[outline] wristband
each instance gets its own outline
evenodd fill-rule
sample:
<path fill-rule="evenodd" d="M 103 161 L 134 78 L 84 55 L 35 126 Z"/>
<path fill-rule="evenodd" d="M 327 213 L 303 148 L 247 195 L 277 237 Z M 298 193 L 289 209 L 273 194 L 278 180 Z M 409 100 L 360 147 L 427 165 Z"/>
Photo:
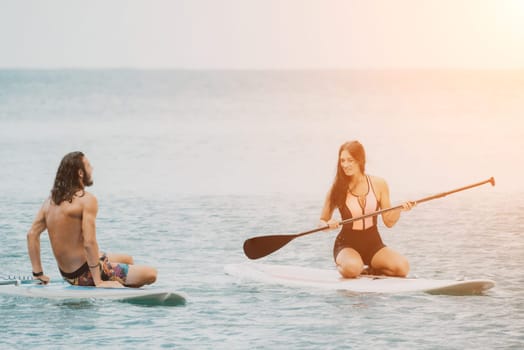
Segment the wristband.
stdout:
<path fill-rule="evenodd" d="M 44 275 L 43 272 L 44 271 L 42 271 L 35 273 L 36 272 L 32 272 L 33 277 L 39 277 Z"/>
<path fill-rule="evenodd" d="M 96 265 L 92 266 L 88 265 L 89 268 L 95 268 L 100 267 L 100 263 L 99 261 Z"/>

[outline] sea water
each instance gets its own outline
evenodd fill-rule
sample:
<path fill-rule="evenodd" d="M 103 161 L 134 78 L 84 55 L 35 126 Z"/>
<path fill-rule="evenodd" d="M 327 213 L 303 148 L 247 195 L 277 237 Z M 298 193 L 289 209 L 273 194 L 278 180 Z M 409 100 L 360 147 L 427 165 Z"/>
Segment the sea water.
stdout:
<path fill-rule="evenodd" d="M 156 286 L 186 293 L 189 302 L 183 307 L 144 307 L 108 301 L 53 301 L 0 296 L 0 349 L 114 348 L 237 349 L 365 349 L 369 348 L 404 349 L 522 348 L 524 344 L 524 235 L 524 186 L 522 182 L 524 138 L 524 71 L 189 71 L 69 70 L 45 71 L 5 70 L 0 72 L 0 275 L 31 273 L 25 236 L 41 204 L 48 195 L 60 158 L 70 151 L 83 150 L 94 167 L 94 184 L 89 190 L 98 197 L 97 237 L 102 250 L 133 254 L 136 263 L 156 266 L 160 274 Z M 404 214 L 391 230 L 379 223 L 384 242 L 410 259 L 411 275 L 427 278 L 485 278 L 494 280 L 497 287 L 480 296 L 356 294 L 285 287 L 238 280 L 223 273 L 224 264 L 246 262 L 242 249 L 243 240 L 258 235 L 302 232 L 316 227 L 326 193 L 334 177 L 339 144 L 352 139 L 361 140 L 367 151 L 366 172 L 387 179 L 394 205 L 495 177 L 497 186 L 486 185 L 425 203 Z M 323 232 L 296 239 L 261 262 L 333 269 L 332 246 L 336 232 Z M 47 275 L 60 280 L 46 233 L 41 235 L 42 264 Z"/>

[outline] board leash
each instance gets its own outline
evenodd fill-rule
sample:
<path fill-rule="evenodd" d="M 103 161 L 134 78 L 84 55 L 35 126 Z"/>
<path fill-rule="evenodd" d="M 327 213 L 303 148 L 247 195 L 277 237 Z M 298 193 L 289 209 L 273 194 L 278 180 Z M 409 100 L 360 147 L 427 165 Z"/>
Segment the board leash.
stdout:
<path fill-rule="evenodd" d="M 15 284 L 13 285 L 27 284 L 38 283 L 42 283 L 42 282 L 38 280 L 33 278 L 32 276 L 24 275 L 2 275 L 4 276 L 0 276 L 0 285 Z"/>

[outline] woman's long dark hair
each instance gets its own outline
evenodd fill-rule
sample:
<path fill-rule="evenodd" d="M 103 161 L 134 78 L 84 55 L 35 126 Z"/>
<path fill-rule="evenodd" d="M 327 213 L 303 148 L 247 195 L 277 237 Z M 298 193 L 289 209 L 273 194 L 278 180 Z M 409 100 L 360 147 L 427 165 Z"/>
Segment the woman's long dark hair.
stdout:
<path fill-rule="evenodd" d="M 58 168 L 53 187 L 51 191 L 51 199 L 56 205 L 60 205 L 64 201 L 72 202 L 73 197 L 77 191 L 82 190 L 83 186 L 80 182 L 79 170 L 82 170 L 86 174 L 85 167 L 83 161 L 84 153 L 76 151 L 66 154 L 63 158 Z"/>
<path fill-rule="evenodd" d="M 337 161 L 337 171 L 330 193 L 330 207 L 334 209 L 342 207 L 345 203 L 351 177 L 345 174 L 341 166 L 340 158 L 341 154 L 344 150 L 348 151 L 358 164 L 362 172 L 365 173 L 365 169 L 366 157 L 364 148 L 360 142 L 356 141 L 350 141 L 341 145 L 339 149 Z"/>

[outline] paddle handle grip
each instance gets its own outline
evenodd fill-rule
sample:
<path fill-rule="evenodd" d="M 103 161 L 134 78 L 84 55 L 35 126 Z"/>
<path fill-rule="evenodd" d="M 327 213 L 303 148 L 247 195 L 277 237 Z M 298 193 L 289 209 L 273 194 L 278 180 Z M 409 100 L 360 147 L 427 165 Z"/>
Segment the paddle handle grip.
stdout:
<path fill-rule="evenodd" d="M 445 192 L 431 196 L 420 199 L 414 202 L 419 203 L 420 203 L 428 201 L 434 199 L 439 198 L 458 192 L 483 185 L 489 183 L 493 186 L 495 186 L 495 179 L 492 177 L 488 179 L 477 183 L 462 187 L 451 191 Z"/>

